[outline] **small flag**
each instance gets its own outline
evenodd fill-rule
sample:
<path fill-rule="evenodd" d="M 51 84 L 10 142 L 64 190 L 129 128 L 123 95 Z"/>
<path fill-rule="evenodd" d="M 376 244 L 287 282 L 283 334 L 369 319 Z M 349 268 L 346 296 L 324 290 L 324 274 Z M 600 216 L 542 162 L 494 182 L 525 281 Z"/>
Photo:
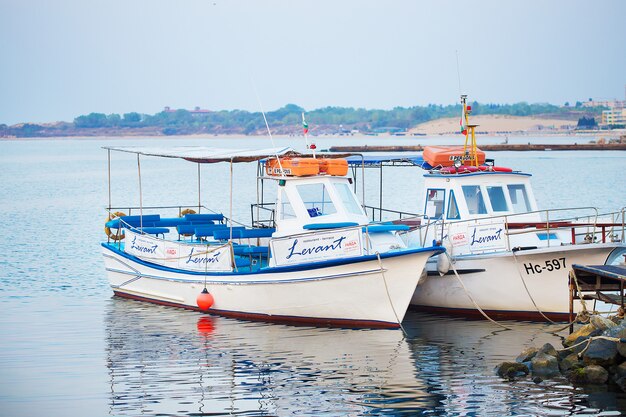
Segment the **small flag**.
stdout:
<path fill-rule="evenodd" d="M 309 128 L 307 123 L 305 119 L 304 113 L 302 113 L 302 118 L 303 132 L 305 135 L 308 134 Z"/>
<path fill-rule="evenodd" d="M 467 135 L 467 127 L 465 124 L 465 106 L 466 105 L 462 104 L 462 114 L 460 122 L 460 130 L 463 135 Z"/>

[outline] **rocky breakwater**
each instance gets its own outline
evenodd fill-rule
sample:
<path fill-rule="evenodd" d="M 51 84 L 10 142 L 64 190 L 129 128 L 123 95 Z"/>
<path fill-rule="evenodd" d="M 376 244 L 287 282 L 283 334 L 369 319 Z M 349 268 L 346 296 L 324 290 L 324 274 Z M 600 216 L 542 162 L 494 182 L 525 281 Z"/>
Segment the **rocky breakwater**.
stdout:
<path fill-rule="evenodd" d="M 496 373 L 501 377 L 509 380 L 513 380 L 530 376 L 537 383 L 546 379 L 561 378 L 565 377 L 572 383 L 576 385 L 590 385 L 607 384 L 626 392 L 626 321 L 621 317 L 615 316 L 608 319 L 594 314 L 588 323 L 582 326 L 562 340 L 563 348 L 559 349 L 548 343 L 539 348 L 533 347 L 528 348 L 521 352 L 514 362 L 503 362 L 496 367 Z"/>

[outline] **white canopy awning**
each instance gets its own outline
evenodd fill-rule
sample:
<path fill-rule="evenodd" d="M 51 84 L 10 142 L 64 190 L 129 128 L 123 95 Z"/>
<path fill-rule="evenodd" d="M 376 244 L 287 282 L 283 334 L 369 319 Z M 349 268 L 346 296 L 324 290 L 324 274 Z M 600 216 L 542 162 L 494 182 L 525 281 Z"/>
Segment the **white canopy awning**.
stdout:
<path fill-rule="evenodd" d="M 103 147 L 107 150 L 132 153 L 141 155 L 184 159 L 192 162 L 203 163 L 231 162 L 249 162 L 271 157 L 276 156 L 283 156 L 289 154 L 299 155 L 290 147 L 258 149 L 238 149 L 216 148 L 197 146 L 185 146 L 164 148 L 154 147 L 138 147 Z"/>

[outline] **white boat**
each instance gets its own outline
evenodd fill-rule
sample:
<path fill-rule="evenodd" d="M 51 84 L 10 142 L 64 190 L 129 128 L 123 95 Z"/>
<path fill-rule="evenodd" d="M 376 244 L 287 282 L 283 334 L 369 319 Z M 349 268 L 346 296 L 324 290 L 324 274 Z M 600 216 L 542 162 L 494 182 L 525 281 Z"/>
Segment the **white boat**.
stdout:
<path fill-rule="evenodd" d="M 399 327 L 427 259 L 444 251 L 442 247 L 408 248 L 396 234 L 403 226 L 370 224 L 345 175 L 318 174 L 295 172 L 298 164 L 318 166 L 319 160 L 295 157 L 290 149 L 252 150 L 231 150 L 204 148 L 176 148 L 167 150 L 146 148 L 110 147 L 108 151 L 130 152 L 140 156 L 179 158 L 198 163 L 228 162 L 232 164 L 275 157 L 276 167 L 258 176 L 259 182 L 277 182 L 277 197 L 269 209 L 272 228 L 244 228 L 232 222 L 232 186 L 229 217 L 207 212 L 167 218 L 157 214 L 145 214 L 141 206 L 139 216 L 121 216 L 107 222 L 109 240 L 101 244 L 110 286 L 118 296 L 238 318 L 355 327 Z M 172 239 L 156 238 L 176 231 L 182 234 L 193 233 L 192 238 Z M 120 210 L 112 208 L 109 200 L 109 211 Z M 119 239 L 124 231 L 125 239 Z"/>
<path fill-rule="evenodd" d="M 467 123 L 468 111 L 463 97 L 464 112 L 468 129 L 465 146 L 425 148 L 424 155 L 352 158 L 350 164 L 375 166 L 407 164 L 425 169 L 424 197 L 425 204 L 422 214 L 413 218 L 408 213 L 400 213 L 404 218 L 397 222 L 413 225 L 413 230 L 405 234 L 405 241 L 409 247 L 421 247 L 435 239 L 448 251 L 428 261 L 425 275 L 420 281 L 411 301 L 411 306 L 422 310 L 456 314 L 465 316 L 480 315 L 479 307 L 490 316 L 498 319 L 565 320 L 571 316 L 569 306 L 569 272 L 573 264 L 595 265 L 615 263 L 626 252 L 625 237 L 625 209 L 604 216 L 592 207 L 539 210 L 530 183 L 530 174 L 484 163 L 484 155 L 475 145 L 474 126 Z M 372 209 L 382 220 L 382 213 L 389 212 L 387 218 L 399 213 L 380 209 L 381 205 Z M 580 304 L 576 303 L 573 313 L 581 309 Z"/>

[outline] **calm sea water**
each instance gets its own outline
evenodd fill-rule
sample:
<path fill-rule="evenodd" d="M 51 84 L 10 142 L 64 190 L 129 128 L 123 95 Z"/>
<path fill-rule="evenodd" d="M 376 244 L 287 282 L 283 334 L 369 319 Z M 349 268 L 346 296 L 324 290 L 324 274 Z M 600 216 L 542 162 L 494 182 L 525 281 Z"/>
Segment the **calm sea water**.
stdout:
<path fill-rule="evenodd" d="M 514 358 L 524 347 L 560 340 L 546 332 L 550 325 L 516 322 L 508 332 L 488 322 L 453 319 L 410 312 L 404 322 L 408 335 L 398 330 L 356 330 L 282 326 L 234 320 L 114 298 L 107 283 L 99 249 L 107 201 L 107 155 L 101 145 L 203 145 L 225 147 L 269 147 L 267 139 L 200 139 L 0 141 L 0 398 L 0 416 L 34 416 L 241 415 L 245 416 L 294 415 L 445 415 L 456 416 L 551 415 L 619 415 L 626 407 L 626 394 L 572 387 L 566 380 L 504 382 L 493 374 L 496 363 Z M 494 152 L 497 163 L 534 173 L 534 188 L 540 207 L 596 206 L 607 212 L 626 205 L 626 185 L 623 174 L 626 152 Z M 141 158 L 144 204 L 197 204 L 197 166 L 182 161 Z M 422 208 L 421 177 L 417 169 L 397 168 L 385 174 L 384 206 L 415 212 Z M 113 154 L 112 205 L 137 205 L 137 162 L 131 155 Z M 228 213 L 228 166 L 219 164 L 202 168 L 202 200 L 204 204 Z M 235 166 L 235 217 L 248 221 L 251 203 L 255 201 L 254 163 Z M 381 139 L 342 139 L 318 139 L 320 149 L 335 144 L 381 143 Z M 369 174 L 366 201 L 377 200 L 378 173 Z M 393 139 L 383 143 L 415 144 L 426 139 Z M 302 147 L 299 139 L 282 140 L 276 144 Z M 536 142 L 547 143 L 556 139 L 536 138 Z"/>

